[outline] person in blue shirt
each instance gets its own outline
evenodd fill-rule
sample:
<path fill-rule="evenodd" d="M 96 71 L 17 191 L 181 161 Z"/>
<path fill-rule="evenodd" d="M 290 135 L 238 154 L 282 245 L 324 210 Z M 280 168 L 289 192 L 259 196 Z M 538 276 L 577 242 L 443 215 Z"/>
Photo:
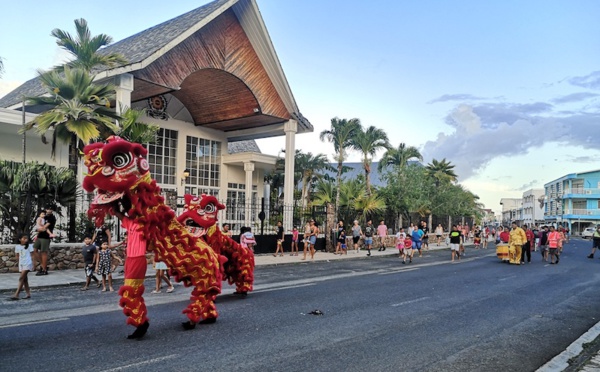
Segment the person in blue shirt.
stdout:
<path fill-rule="evenodd" d="M 413 244 L 413 249 L 417 249 L 419 254 L 419 257 L 422 257 L 422 253 L 421 251 L 422 245 L 422 241 L 424 233 L 422 229 L 421 231 L 420 225 L 413 230 L 413 231 L 411 236 Z"/>

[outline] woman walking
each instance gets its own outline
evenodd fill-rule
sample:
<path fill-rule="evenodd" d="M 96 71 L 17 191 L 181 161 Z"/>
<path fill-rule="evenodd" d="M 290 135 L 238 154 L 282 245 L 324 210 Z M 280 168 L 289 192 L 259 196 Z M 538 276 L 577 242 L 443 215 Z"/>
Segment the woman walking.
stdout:
<path fill-rule="evenodd" d="M 354 220 L 352 228 L 352 235 L 355 252 L 358 253 L 360 249 L 358 243 L 362 235 L 363 235 L 362 230 L 359 224 L 358 220 Z"/>

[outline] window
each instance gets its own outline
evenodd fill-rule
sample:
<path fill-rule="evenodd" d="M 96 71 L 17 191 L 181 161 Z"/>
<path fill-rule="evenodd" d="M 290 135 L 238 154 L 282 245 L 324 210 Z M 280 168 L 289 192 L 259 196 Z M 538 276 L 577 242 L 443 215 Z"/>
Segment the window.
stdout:
<path fill-rule="evenodd" d="M 191 185 L 204 186 L 206 190 L 219 189 L 220 183 L 221 142 L 209 140 L 195 137 L 187 136 L 186 145 L 186 167 L 190 172 L 190 176 L 186 179 L 186 183 Z M 209 193 L 213 194 L 211 190 Z"/>
<path fill-rule="evenodd" d="M 165 204 L 175 211 L 177 210 L 177 191 L 173 189 L 162 189 L 161 192 L 165 199 Z"/>
<path fill-rule="evenodd" d="M 148 154 L 148 161 L 151 173 L 154 179 L 160 184 L 165 184 L 176 185 L 176 155 L 178 131 L 161 128 L 158 133 L 156 142 L 154 143 L 147 144 Z"/>
<path fill-rule="evenodd" d="M 232 183 L 228 183 L 228 187 L 226 203 L 227 207 L 226 218 L 228 222 L 240 221 L 244 221 L 246 216 L 246 210 L 251 210 L 250 215 L 254 217 L 257 207 L 257 185 L 252 185 L 251 200 L 247 200 L 247 193 L 245 184 Z"/>
<path fill-rule="evenodd" d="M 215 196 L 218 200 L 219 196 L 219 191 L 218 189 L 206 188 L 190 186 L 186 186 L 184 192 L 186 194 L 190 194 L 195 196 L 199 196 L 203 194 Z"/>

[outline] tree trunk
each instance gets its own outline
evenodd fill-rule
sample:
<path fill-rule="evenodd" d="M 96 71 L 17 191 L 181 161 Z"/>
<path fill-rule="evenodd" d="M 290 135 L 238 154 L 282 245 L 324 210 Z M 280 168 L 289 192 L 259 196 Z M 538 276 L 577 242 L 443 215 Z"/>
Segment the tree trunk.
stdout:
<path fill-rule="evenodd" d="M 78 174 L 79 155 L 78 152 L 78 140 L 75 136 L 71 140 L 69 147 L 69 167 L 73 172 L 76 178 Z M 77 212 L 76 203 L 74 203 L 68 206 L 68 219 L 69 217 L 67 236 L 69 242 L 74 242 L 76 238 L 76 217 Z"/>
<path fill-rule="evenodd" d="M 307 200 L 308 184 L 307 186 L 308 178 L 303 177 L 302 180 L 302 194 L 301 196 L 303 209 L 307 207 Z"/>
<path fill-rule="evenodd" d="M 371 192 L 370 175 L 370 171 L 368 161 L 368 160 L 365 156 L 364 163 L 365 177 L 366 191 L 368 196 L 371 196 Z"/>
<path fill-rule="evenodd" d="M 338 162 L 337 179 L 337 186 L 335 204 L 335 219 L 339 221 L 339 206 L 340 200 L 341 180 L 341 176 L 343 164 L 341 160 Z M 341 154 L 340 157 L 342 156 Z"/>

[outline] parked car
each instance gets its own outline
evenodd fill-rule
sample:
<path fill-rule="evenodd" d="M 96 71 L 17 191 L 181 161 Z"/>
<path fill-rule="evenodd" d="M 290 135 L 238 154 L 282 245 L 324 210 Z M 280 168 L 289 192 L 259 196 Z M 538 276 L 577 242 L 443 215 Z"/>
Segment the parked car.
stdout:
<path fill-rule="evenodd" d="M 587 239 L 592 238 L 595 229 L 590 227 L 588 228 L 586 228 L 582 231 L 581 236 L 582 238 Z"/>

